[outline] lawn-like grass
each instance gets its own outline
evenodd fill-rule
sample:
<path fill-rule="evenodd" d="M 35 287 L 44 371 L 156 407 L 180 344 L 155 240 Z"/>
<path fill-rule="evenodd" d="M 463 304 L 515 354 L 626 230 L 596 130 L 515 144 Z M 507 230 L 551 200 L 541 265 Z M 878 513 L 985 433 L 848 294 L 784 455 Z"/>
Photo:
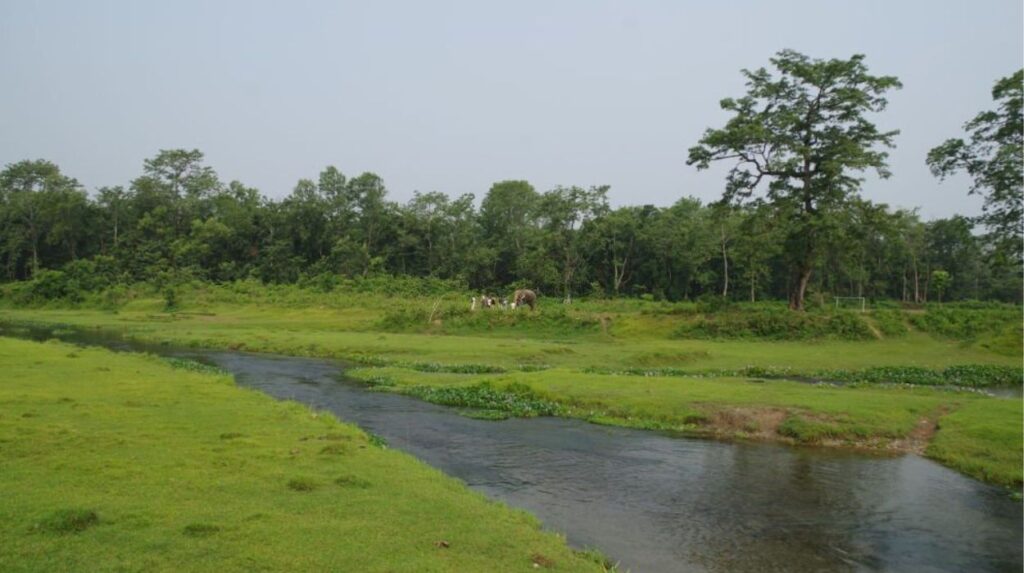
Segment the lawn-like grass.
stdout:
<path fill-rule="evenodd" d="M 636 326 L 630 332 L 607 336 L 586 332 L 538 335 L 530 332 L 482 330 L 472 335 L 446 335 L 374 331 L 370 311 L 363 309 L 289 308 L 217 304 L 177 313 L 160 313 L 157 301 L 140 301 L 115 314 L 96 310 L 0 309 L 0 320 L 34 322 L 111 329 L 145 341 L 214 348 L 231 348 L 292 355 L 346 358 L 378 357 L 408 361 L 493 364 L 500 365 L 541 364 L 573 368 L 600 367 L 669 366 L 696 370 L 737 369 L 749 366 L 788 368 L 796 370 L 851 369 L 889 365 L 922 366 L 938 368 L 959 364 L 991 364 L 1020 365 L 1020 357 L 994 353 L 974 344 L 936 338 L 919 332 L 883 340 L 853 341 L 832 340 L 798 341 L 667 339 L 653 326 L 664 317 L 631 316 L 630 321 L 652 325 L 648 332 Z"/>
<path fill-rule="evenodd" d="M 603 567 L 569 549 L 560 537 L 543 530 L 532 516 L 486 500 L 456 481 L 400 452 L 378 448 L 358 429 L 296 403 L 282 402 L 236 386 L 229 376 L 175 368 L 157 357 L 117 354 L 101 349 L 0 338 L 0 571 L 533 571 L 535 562 L 563 571 L 601 571 Z"/>
<path fill-rule="evenodd" d="M 784 341 L 745 338 L 724 340 L 678 338 L 679 326 L 694 317 L 686 307 L 674 308 L 658 303 L 611 301 L 575 305 L 569 312 L 559 305 L 545 305 L 535 314 L 469 313 L 457 306 L 448 320 L 430 320 L 436 300 L 360 295 L 352 299 L 335 296 L 296 300 L 250 304 L 245 297 L 227 301 L 224 288 L 189 291 L 175 311 L 167 313 L 160 298 L 137 298 L 114 312 L 85 309 L 0 309 L 0 321 L 58 324 L 113 331 L 145 342 L 351 359 L 365 365 L 388 366 L 356 373 L 365 378 L 388 376 L 405 391 L 412 387 L 470 386 L 488 380 L 498 385 L 523 384 L 546 399 L 574 409 L 565 413 L 597 421 L 646 427 L 681 427 L 706 434 L 927 452 L 931 457 L 987 481 L 1019 487 L 1021 480 L 1021 404 L 976 395 L 919 388 L 829 388 L 776 380 L 756 383 L 729 375 L 750 367 L 781 369 L 795 375 L 886 366 L 907 366 L 936 369 L 959 365 L 1021 366 L 1021 351 L 991 350 L 992 337 L 958 340 L 921 332 L 907 320 L 899 335 L 861 340 L 816 339 Z M 715 378 L 620 376 L 592 373 L 636 368 L 669 368 L 685 373 L 718 374 Z M 434 363 L 482 372 L 478 374 L 425 373 L 414 366 Z M 998 428 L 992 432 L 967 418 L 961 409 Z M 875 320 L 902 320 L 897 313 L 886 311 Z M 936 421 L 940 427 L 935 445 L 928 446 Z M 1016 327 L 1004 332 L 1008 340 L 1020 337 Z M 481 373 L 490 366 L 508 370 L 499 374 Z M 538 373 L 520 370 L 546 368 Z"/>
<path fill-rule="evenodd" d="M 969 474 L 991 482 L 1020 486 L 1022 462 L 1021 456 L 1024 443 L 1021 424 L 1022 416 L 1022 404 L 1020 400 L 1005 400 L 1001 401 L 977 401 L 968 403 L 954 412 L 941 418 L 939 431 L 927 450 L 929 456 Z"/>

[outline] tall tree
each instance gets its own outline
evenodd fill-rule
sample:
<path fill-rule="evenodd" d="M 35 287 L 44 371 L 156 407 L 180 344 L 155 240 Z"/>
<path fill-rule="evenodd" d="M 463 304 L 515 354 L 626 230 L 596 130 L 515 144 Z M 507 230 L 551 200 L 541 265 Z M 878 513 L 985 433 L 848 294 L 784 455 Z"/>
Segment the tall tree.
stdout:
<path fill-rule="evenodd" d="M 998 104 L 998 110 L 983 111 L 963 126 L 969 137 L 969 142 L 959 138 L 950 139 L 929 151 L 926 161 L 933 174 L 942 178 L 964 170 L 974 181 L 968 193 L 985 196 L 984 214 L 978 219 L 996 235 L 1001 252 L 1016 263 L 1020 263 L 1022 244 L 1022 219 L 1024 215 L 1024 118 L 1021 113 L 1024 99 L 1024 69 L 997 81 L 992 91 L 992 97 Z"/>
<path fill-rule="evenodd" d="M 506 180 L 493 184 L 481 203 L 480 220 L 484 242 L 495 252 L 493 275 L 501 283 L 510 283 L 515 279 L 531 233 L 535 228 L 537 212 L 536 207 L 540 196 L 527 181 Z"/>
<path fill-rule="evenodd" d="M 540 199 L 539 206 L 545 242 L 549 251 L 558 261 L 560 273 L 559 284 L 566 302 L 570 302 L 573 283 L 577 278 L 583 258 L 580 247 L 579 228 L 588 221 L 604 214 L 608 211 L 607 196 L 608 186 L 599 186 L 586 189 L 578 187 L 559 187 L 544 194 Z"/>
<path fill-rule="evenodd" d="M 739 99 L 722 99 L 721 108 L 734 114 L 723 128 L 707 130 L 697 145 L 689 150 L 688 163 L 704 170 L 714 161 L 735 161 L 727 179 L 724 200 L 741 202 L 752 197 L 762 180 L 769 180 L 764 200 L 775 209 L 793 215 L 786 246 L 792 274 L 790 307 L 802 311 L 807 288 L 828 218 L 859 190 L 860 179 L 852 174 L 873 168 L 881 177 L 888 177 L 887 153 L 878 148 L 892 147 L 896 131 L 880 131 L 866 116 L 886 108 L 885 92 L 902 86 L 894 76 L 870 76 L 860 54 L 847 59 L 816 60 L 786 49 L 770 60 L 778 72 L 777 78 L 764 68 L 741 71 L 747 80 L 747 94 Z"/>
<path fill-rule="evenodd" d="M 56 164 L 43 160 L 25 160 L 7 166 L 0 174 L 0 202 L 5 206 L 6 216 L 5 248 L 10 267 L 12 259 L 15 265 L 25 247 L 30 253 L 30 269 L 33 277 L 43 264 L 41 253 L 44 239 L 66 248 L 70 259 L 75 257 L 77 242 L 84 232 L 84 209 L 86 197 L 77 180 L 63 175 Z"/>

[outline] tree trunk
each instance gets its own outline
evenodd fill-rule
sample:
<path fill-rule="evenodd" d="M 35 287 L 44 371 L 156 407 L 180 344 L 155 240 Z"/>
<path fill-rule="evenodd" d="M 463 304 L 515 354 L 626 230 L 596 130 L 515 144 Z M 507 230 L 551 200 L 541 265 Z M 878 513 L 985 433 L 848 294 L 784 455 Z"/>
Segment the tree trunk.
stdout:
<path fill-rule="evenodd" d="M 920 292 L 919 275 L 916 258 L 914 258 L 913 261 L 914 288 L 914 303 L 918 305 L 921 301 Z"/>
<path fill-rule="evenodd" d="M 806 291 L 812 271 L 811 265 L 805 265 L 798 271 L 797 278 L 797 284 L 796 288 L 792 293 L 790 300 L 790 309 L 798 311 L 802 311 L 806 308 L 804 304 L 805 300 Z"/>
<path fill-rule="evenodd" d="M 37 240 L 34 236 L 32 242 L 32 278 L 35 278 L 38 272 L 39 268 L 39 264 Z"/>
<path fill-rule="evenodd" d="M 721 242 L 723 261 L 724 276 L 722 296 L 723 298 L 727 298 L 728 294 L 729 280 L 729 271 L 727 251 L 725 230 L 723 225 L 721 229 Z"/>

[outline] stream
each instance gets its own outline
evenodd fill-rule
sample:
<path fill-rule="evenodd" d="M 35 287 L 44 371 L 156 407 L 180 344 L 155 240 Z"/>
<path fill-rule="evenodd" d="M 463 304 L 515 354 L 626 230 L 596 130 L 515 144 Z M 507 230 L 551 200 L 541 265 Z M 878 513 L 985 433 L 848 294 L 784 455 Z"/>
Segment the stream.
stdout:
<path fill-rule="evenodd" d="M 391 447 L 405 451 L 491 497 L 535 514 L 548 529 L 564 533 L 573 547 L 595 547 L 633 573 L 701 571 L 1022 571 L 1024 538 L 1022 504 L 1011 499 L 1005 490 L 976 481 L 917 455 L 883 456 L 837 450 L 673 437 L 654 432 L 599 426 L 576 420 L 549 418 L 484 421 L 461 416 L 456 410 L 404 396 L 371 391 L 344 378 L 342 365 L 333 361 L 223 351 L 187 350 L 133 343 L 100 333 L 0 327 L 0 335 L 39 339 L 58 337 L 72 342 L 191 358 L 232 372 L 239 385 L 320 408 L 385 438 Z"/>

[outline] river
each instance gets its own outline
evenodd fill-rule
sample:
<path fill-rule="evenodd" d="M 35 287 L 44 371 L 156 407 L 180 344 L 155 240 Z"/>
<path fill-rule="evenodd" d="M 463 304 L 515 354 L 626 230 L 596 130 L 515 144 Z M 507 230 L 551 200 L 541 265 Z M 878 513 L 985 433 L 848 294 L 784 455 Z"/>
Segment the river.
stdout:
<path fill-rule="evenodd" d="M 239 385 L 321 408 L 386 439 L 391 446 L 411 454 L 489 496 L 537 515 L 548 529 L 564 533 L 573 547 L 596 547 L 633 573 L 703 571 L 1022 571 L 1023 559 L 1022 503 L 1012 500 L 1005 490 L 982 483 L 916 455 L 883 456 L 818 448 L 800 448 L 758 443 L 737 443 L 678 437 L 554 418 L 484 421 L 461 416 L 456 410 L 403 396 L 371 391 L 344 378 L 342 365 L 332 361 L 220 351 L 179 350 L 129 343 L 110 336 L 57 331 L 56 337 L 123 350 L 141 350 L 196 359 L 231 371 Z M 6 329 L 6 334 L 39 339 L 54 335 L 46 330 Z"/>

